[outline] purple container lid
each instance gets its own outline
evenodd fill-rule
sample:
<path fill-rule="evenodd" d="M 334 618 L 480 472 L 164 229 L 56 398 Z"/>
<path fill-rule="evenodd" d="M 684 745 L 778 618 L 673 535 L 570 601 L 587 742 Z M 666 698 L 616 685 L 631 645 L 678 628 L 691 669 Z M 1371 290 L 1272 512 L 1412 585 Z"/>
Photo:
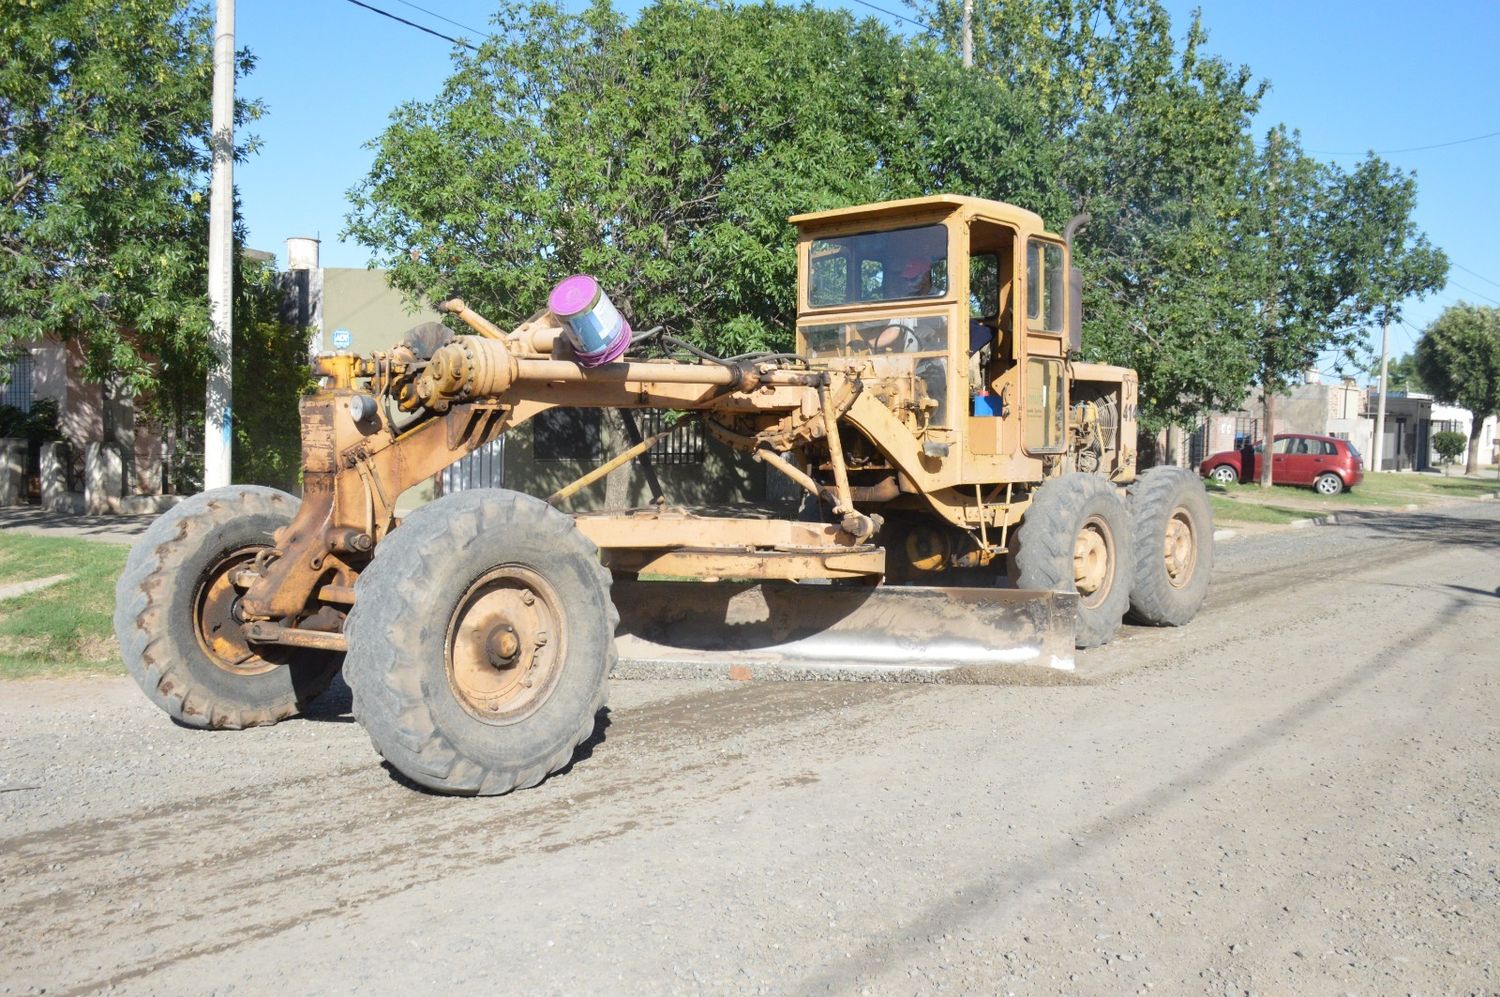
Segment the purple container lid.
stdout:
<path fill-rule="evenodd" d="M 574 274 L 559 282 L 549 294 L 548 303 L 549 309 L 559 317 L 572 317 L 583 313 L 592 308 L 600 293 L 598 282 L 591 276 L 584 274 Z"/>

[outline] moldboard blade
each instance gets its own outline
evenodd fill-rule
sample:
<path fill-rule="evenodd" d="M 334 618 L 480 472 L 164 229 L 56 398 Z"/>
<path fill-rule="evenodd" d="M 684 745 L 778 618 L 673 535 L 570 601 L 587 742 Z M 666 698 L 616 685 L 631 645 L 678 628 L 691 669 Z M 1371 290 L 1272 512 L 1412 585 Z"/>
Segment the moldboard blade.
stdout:
<path fill-rule="evenodd" d="M 617 678 L 713 677 L 787 679 L 838 679 L 899 682 L 1006 683 L 1018 681 L 1018 673 L 1040 669 L 1072 671 L 1078 597 L 1073 594 L 993 588 L 961 588 L 773 583 L 617 581 L 611 591 L 622 619 L 616 640 L 620 660 L 613 674 Z"/>

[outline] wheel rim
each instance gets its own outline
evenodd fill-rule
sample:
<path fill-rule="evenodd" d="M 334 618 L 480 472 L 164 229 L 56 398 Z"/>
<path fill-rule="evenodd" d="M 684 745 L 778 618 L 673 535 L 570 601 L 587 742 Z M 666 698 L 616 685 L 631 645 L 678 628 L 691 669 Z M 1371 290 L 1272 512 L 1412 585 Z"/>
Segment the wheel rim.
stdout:
<path fill-rule="evenodd" d="M 469 586 L 448 625 L 447 670 L 450 686 L 458 702 L 473 716 L 489 724 L 505 725 L 521 721 L 540 708 L 555 688 L 565 656 L 565 616 L 560 598 L 542 575 L 518 565 L 503 565 L 488 572 Z"/>
<path fill-rule="evenodd" d="M 1177 507 L 1166 524 L 1163 553 L 1166 572 L 1169 583 L 1175 588 L 1181 588 L 1188 584 L 1194 572 L 1196 564 L 1196 538 L 1189 515 L 1183 507 Z"/>
<path fill-rule="evenodd" d="M 1337 494 L 1338 488 L 1338 484 L 1334 478 L 1326 475 L 1318 480 L 1318 490 L 1325 495 L 1330 495 Z"/>
<path fill-rule="evenodd" d="M 1213 477 L 1221 483 L 1228 483 L 1235 478 L 1234 472 L 1229 467 L 1221 466 L 1213 471 Z"/>
<path fill-rule="evenodd" d="M 213 664 L 228 673 L 244 676 L 262 674 L 280 667 L 280 663 L 263 658 L 245 637 L 242 622 L 237 615 L 240 593 L 233 583 L 234 574 L 243 568 L 249 567 L 263 547 L 255 546 L 234 551 L 221 558 L 200 582 L 194 600 L 194 632 L 200 647 Z"/>
<path fill-rule="evenodd" d="M 1075 538 L 1074 555 L 1074 568 L 1075 584 L 1085 607 L 1091 608 L 1103 602 L 1111 589 L 1116 563 L 1113 534 L 1103 517 L 1091 516 L 1082 526 Z"/>

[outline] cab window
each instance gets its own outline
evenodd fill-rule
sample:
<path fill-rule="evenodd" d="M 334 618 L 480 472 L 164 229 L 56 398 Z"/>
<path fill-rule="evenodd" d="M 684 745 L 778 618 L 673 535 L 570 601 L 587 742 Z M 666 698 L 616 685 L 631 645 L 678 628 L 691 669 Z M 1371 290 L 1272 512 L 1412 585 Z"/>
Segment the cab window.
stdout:
<path fill-rule="evenodd" d="M 1027 359 L 1025 371 L 1025 447 L 1028 452 L 1057 452 L 1063 448 L 1064 417 L 1062 392 L 1063 364 L 1060 359 L 1033 357 Z"/>
<path fill-rule="evenodd" d="M 1062 333 L 1064 326 L 1064 273 L 1062 248 L 1059 244 L 1031 238 L 1028 243 L 1027 266 L 1027 305 L 1028 327 L 1042 331 Z"/>
<path fill-rule="evenodd" d="M 948 294 L 947 227 L 939 224 L 881 232 L 866 233 L 812 240 L 809 247 L 807 304 L 811 307 L 829 307 L 863 302 L 936 298 Z"/>

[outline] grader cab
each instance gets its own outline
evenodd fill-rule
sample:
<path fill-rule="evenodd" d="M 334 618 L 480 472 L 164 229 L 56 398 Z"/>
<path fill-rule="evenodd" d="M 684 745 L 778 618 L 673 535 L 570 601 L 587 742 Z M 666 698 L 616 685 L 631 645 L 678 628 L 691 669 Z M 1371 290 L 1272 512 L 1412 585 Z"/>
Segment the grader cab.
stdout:
<path fill-rule="evenodd" d="M 986 681 L 1017 667 L 1072 668 L 1072 649 L 1107 642 L 1127 612 L 1147 625 L 1186 624 L 1205 599 L 1213 550 L 1208 502 L 1198 478 L 1171 467 L 1135 473 L 1136 379 L 1131 370 L 1079 362 L 1081 314 L 1068 237 L 1048 234 L 1037 214 L 996 202 L 942 195 L 797 216 L 799 289 L 795 352 L 716 358 L 658 328 L 635 333 L 589 276 L 568 277 L 530 319 L 506 332 L 457 299 L 443 304 L 472 334 L 431 323 L 383 354 L 319 356 L 320 389 L 303 400 L 303 496 L 243 485 L 195 496 L 158 520 L 137 545 L 117 588 L 116 629 L 128 668 L 154 702 L 191 727 L 238 728 L 280 721 L 321 693 L 341 668 L 377 751 L 409 779 L 442 792 L 494 794 L 534 784 L 563 766 L 592 731 L 612 672 Z M 783 476 L 805 495 L 797 515 L 711 515 L 674 507 L 664 494 L 649 508 L 572 514 L 562 511 L 580 488 L 649 453 L 671 430 L 640 439 L 631 412 L 667 409 Z M 494 488 L 457 492 L 397 519 L 397 496 L 504 433 L 555 407 L 614 408 L 639 442 L 546 499 Z"/>

